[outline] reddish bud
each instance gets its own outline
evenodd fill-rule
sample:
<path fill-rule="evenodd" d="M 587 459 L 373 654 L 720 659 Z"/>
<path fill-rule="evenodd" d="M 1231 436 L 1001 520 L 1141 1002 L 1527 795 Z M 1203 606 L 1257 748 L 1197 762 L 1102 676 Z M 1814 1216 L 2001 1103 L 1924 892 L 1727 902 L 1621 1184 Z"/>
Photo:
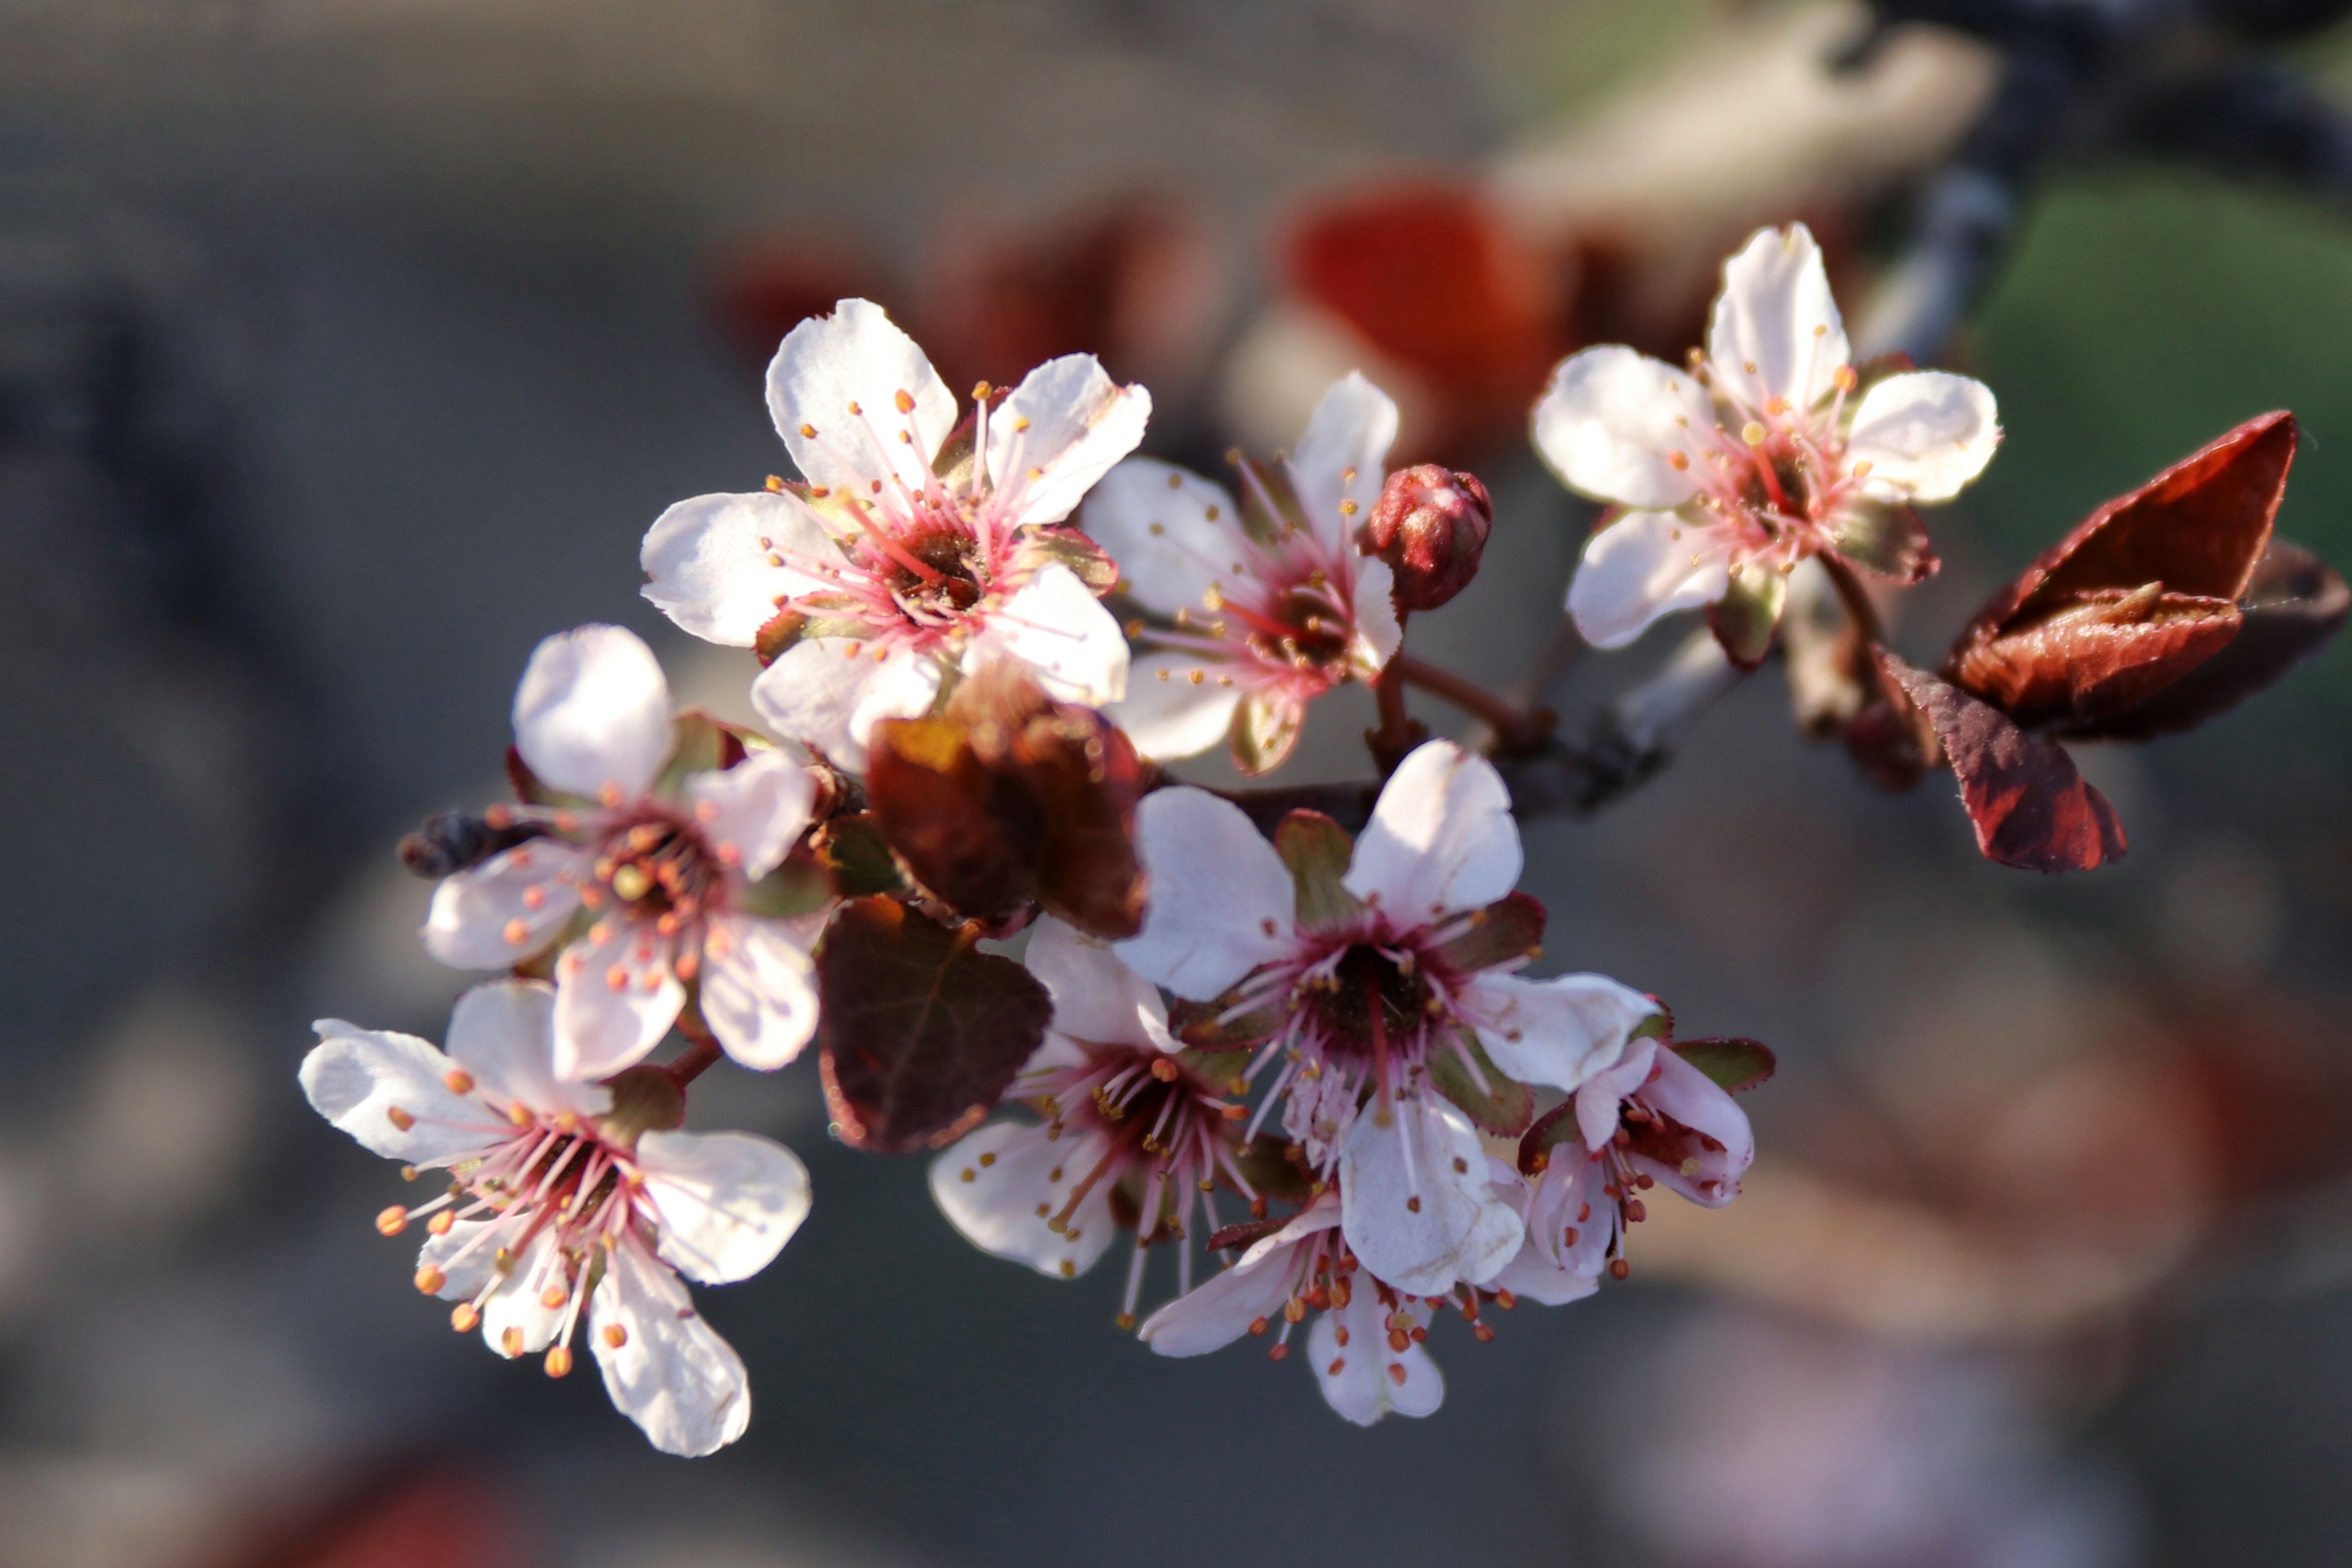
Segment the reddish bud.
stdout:
<path fill-rule="evenodd" d="M 1359 537 L 1360 549 L 1388 563 L 1395 575 L 1393 597 L 1400 611 L 1434 609 L 1454 598 L 1475 577 L 1492 523 L 1492 506 L 1486 489 L 1476 477 L 1430 463 L 1391 473 Z"/>

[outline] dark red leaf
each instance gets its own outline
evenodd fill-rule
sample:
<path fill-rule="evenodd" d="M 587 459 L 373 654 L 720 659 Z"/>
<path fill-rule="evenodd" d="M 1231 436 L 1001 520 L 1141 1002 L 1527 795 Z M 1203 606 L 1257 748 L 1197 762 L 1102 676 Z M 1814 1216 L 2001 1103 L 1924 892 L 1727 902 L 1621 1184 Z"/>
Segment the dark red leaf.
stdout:
<path fill-rule="evenodd" d="M 2342 576 L 2308 552 L 2290 543 L 2273 541 L 2237 607 L 2242 618 L 2242 628 L 2228 645 L 2185 675 L 2137 704 L 2099 721 L 2070 727 L 2063 732 L 2084 738 L 2137 740 L 2189 730 L 2236 706 L 2244 698 L 2281 679 L 2291 668 L 2326 645 L 2344 624 L 2352 597 Z"/>
<path fill-rule="evenodd" d="M 837 912 L 818 952 L 820 1066 L 829 1111 L 843 1141 L 860 1151 L 898 1152 L 941 1146 L 977 1125 L 994 1106 L 1045 1032 L 1052 1006 L 1044 988 L 1019 963 L 977 951 L 970 928 L 951 932 L 893 899 L 878 896 L 853 900 Z"/>
<path fill-rule="evenodd" d="M 1578 1138 L 1580 1130 L 1575 1116 L 1576 1098 L 1572 1095 L 1535 1118 L 1521 1138 L 1517 1153 L 1518 1169 L 1530 1177 L 1544 1169 L 1549 1160 L 1549 1150 Z"/>
<path fill-rule="evenodd" d="M 1956 652 L 1945 672 L 1954 684 L 2002 710 L 2021 724 L 2078 732 L 2131 708 L 2179 679 L 2225 647 L 2239 634 L 2242 619 L 2238 605 L 2227 600 L 2167 592 L 2152 581 L 2135 590 L 2095 588 L 2068 595 L 2048 615 L 2015 616 L 2011 629 Z"/>
<path fill-rule="evenodd" d="M 926 891 L 961 915 L 982 920 L 996 920 L 1026 903 L 1034 890 L 1036 861 L 1044 833 L 1043 813 L 1018 780 L 992 772 L 970 745 L 962 728 L 941 717 L 879 721 L 871 731 L 866 784 L 877 824 L 901 862 Z"/>
<path fill-rule="evenodd" d="M 1027 677 L 1005 664 L 965 680 L 937 718 L 882 721 L 872 735 L 867 785 L 877 823 L 901 863 L 926 890 L 961 914 L 993 921 L 1036 899 L 1055 914 L 1096 936 L 1118 940 L 1139 931 L 1145 884 L 1132 845 L 1135 814 L 1143 784 L 1143 765 L 1125 735 L 1091 709 L 1053 701 Z"/>
<path fill-rule="evenodd" d="M 1771 1079 L 1778 1067 L 1774 1053 L 1760 1042 L 1746 1037 L 1718 1037 L 1673 1043 L 1669 1047 L 1727 1091 L 1736 1092 L 1754 1088 Z"/>
<path fill-rule="evenodd" d="M 2066 606 L 2079 595 L 2101 589 L 2132 591 L 2155 582 L 2167 593 L 2235 602 L 2242 595 L 2267 543 L 2295 449 L 2297 435 L 2294 416 L 2282 410 L 2248 421 L 2133 491 L 2105 503 L 1984 606 L 1955 645 L 1953 661 L 1969 648 Z"/>
<path fill-rule="evenodd" d="M 1881 649 L 1880 663 L 1912 703 L 1927 717 L 1958 776 L 1981 853 L 2003 864 L 2048 872 L 2089 869 L 2123 856 L 2126 847 L 2122 828 L 2105 797 L 2082 779 L 2071 760 L 2057 743 L 2030 737 L 2000 710 Z"/>

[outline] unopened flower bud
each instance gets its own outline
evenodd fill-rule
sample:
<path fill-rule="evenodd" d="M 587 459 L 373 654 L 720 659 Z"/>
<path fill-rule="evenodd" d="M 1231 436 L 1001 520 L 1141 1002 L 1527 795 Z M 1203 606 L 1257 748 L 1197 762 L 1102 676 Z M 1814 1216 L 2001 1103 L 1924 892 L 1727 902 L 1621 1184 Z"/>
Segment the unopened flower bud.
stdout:
<path fill-rule="evenodd" d="M 1388 563 L 1395 575 L 1394 600 L 1400 610 L 1433 609 L 1450 601 L 1475 575 L 1491 527 L 1492 509 L 1486 488 L 1473 475 L 1428 463 L 1391 474 L 1359 537 L 1360 549 Z"/>

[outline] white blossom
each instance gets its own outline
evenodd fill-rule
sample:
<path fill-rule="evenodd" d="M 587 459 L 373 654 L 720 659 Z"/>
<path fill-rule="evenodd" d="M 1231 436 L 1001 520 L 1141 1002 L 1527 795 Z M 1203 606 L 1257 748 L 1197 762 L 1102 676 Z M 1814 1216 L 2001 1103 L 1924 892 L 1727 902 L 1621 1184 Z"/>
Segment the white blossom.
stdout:
<path fill-rule="evenodd" d="M 499 807 L 495 821 L 538 825 L 543 833 L 441 882 L 422 935 L 432 956 L 457 968 L 505 969 L 563 942 L 556 967 L 559 1067 L 567 1079 L 599 1079 L 637 1061 L 666 1036 L 695 986 L 703 1017 L 729 1056 L 751 1068 L 774 1068 L 794 1058 L 813 1033 L 818 1007 L 810 957 L 811 923 L 754 913 L 752 888 L 782 863 L 808 824 L 816 785 L 807 768 L 773 748 L 751 752 L 730 767 L 694 772 L 658 785 L 676 742 L 667 686 L 649 649 L 626 629 L 593 625 L 546 639 L 534 653 L 514 701 L 516 751 L 541 785 L 579 800 L 576 805 Z"/>
<path fill-rule="evenodd" d="M 754 705 L 781 733 L 816 747 L 840 765 L 862 772 L 872 723 L 926 711 L 950 672 L 1000 656 L 1019 660 L 1057 699 L 1099 707 L 1125 692 L 1129 653 L 1118 625 L 1070 563 L 1093 573 L 1108 565 L 1063 523 L 1088 489 L 1139 442 L 1150 405 L 1142 387 L 1115 385 L 1090 354 L 1066 355 L 1038 367 L 998 403 L 982 387 L 968 442 L 958 439 L 958 402 L 917 345 L 872 302 L 847 299 L 829 316 L 804 320 L 785 337 L 768 371 L 767 398 L 773 423 L 805 481 L 757 493 L 702 495 L 670 507 L 644 540 L 645 595 L 689 633 L 719 644 L 753 647 L 767 633 L 774 658 L 753 687 Z"/>
<path fill-rule="evenodd" d="M 2000 437 L 1992 393 L 1971 378 L 1941 372 L 1901 372 L 1875 381 L 1864 395 L 1817 245 L 1803 225 L 1759 231 L 1726 264 L 1704 353 L 1687 373 L 1619 345 L 1587 348 L 1560 363 L 1533 412 L 1534 444 L 1569 489 L 1626 510 L 1588 542 L 1568 603 L 1585 640 L 1603 648 L 1625 646 L 1664 614 L 1735 601 L 1742 626 L 1724 639 L 1742 663 L 1759 659 L 1782 601 L 1781 581 L 1798 562 L 1825 552 L 1898 581 L 1916 581 L 1935 564 L 1910 505 L 1951 500 L 1989 462 Z"/>
<path fill-rule="evenodd" d="M 1387 563 L 1358 553 L 1357 532 L 1382 492 L 1384 458 L 1398 427 L 1395 403 L 1359 374 L 1350 374 L 1324 393 L 1299 443 L 1271 482 L 1255 466 L 1244 464 L 1242 503 L 1218 484 L 1167 464 L 1139 458 L 1118 465 L 1087 500 L 1083 525 L 1118 562 L 1124 591 L 1141 607 L 1171 624 L 1130 626 L 1141 647 L 1124 699 L 1108 710 L 1146 756 L 1163 759 L 1194 755 L 1230 737 L 1244 771 L 1266 772 L 1287 757 L 1309 703 L 1342 682 L 1376 678 L 1402 640 Z"/>
<path fill-rule="evenodd" d="M 377 1227 L 391 1236 L 421 1220 L 427 1232 L 415 1279 L 420 1290 L 456 1301 L 451 1321 L 462 1332 L 478 1326 L 490 1348 L 506 1358 L 543 1352 L 549 1375 L 567 1375 L 581 1322 L 614 1402 L 666 1453 L 705 1455 L 741 1436 L 750 1417 L 750 1392 L 741 1360 L 697 1314 L 679 1276 L 711 1284 L 741 1280 L 767 1266 L 805 1217 L 810 1203 L 805 1168 L 786 1148 L 744 1133 L 688 1133 L 645 1125 L 665 1079 L 642 1085 L 617 1105 L 614 1088 L 570 1082 L 556 1070 L 554 989 L 541 982 L 499 981 L 467 992 L 450 1018 L 447 1055 L 417 1037 L 324 1019 L 299 1078 L 313 1108 L 371 1151 L 404 1163 L 407 1177 L 446 1172 L 447 1190 L 422 1205 L 385 1210 Z"/>

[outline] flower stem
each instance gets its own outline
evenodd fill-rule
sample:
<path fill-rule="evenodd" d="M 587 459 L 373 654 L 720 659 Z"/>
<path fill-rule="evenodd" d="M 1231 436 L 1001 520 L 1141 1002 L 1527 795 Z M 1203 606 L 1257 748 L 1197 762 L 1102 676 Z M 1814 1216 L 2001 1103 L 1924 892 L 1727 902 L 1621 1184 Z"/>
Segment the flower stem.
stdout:
<path fill-rule="evenodd" d="M 1392 656 L 1388 668 L 1402 682 L 1417 686 L 1481 719 L 1495 731 L 1500 747 L 1507 752 L 1530 749 L 1541 743 L 1553 728 L 1554 717 L 1546 710 L 1527 710 L 1464 678 L 1401 652 Z"/>
<path fill-rule="evenodd" d="M 681 1089 L 722 1058 L 722 1048 L 693 1008 L 689 1007 L 679 1014 L 677 1027 L 689 1040 L 688 1047 L 662 1068 Z"/>
<path fill-rule="evenodd" d="M 1850 566 L 1834 555 L 1824 552 L 1816 557 L 1829 576 L 1853 625 L 1866 645 L 1864 652 L 1866 659 L 1869 647 L 1885 646 L 1885 634 L 1883 625 L 1865 588 Z"/>

